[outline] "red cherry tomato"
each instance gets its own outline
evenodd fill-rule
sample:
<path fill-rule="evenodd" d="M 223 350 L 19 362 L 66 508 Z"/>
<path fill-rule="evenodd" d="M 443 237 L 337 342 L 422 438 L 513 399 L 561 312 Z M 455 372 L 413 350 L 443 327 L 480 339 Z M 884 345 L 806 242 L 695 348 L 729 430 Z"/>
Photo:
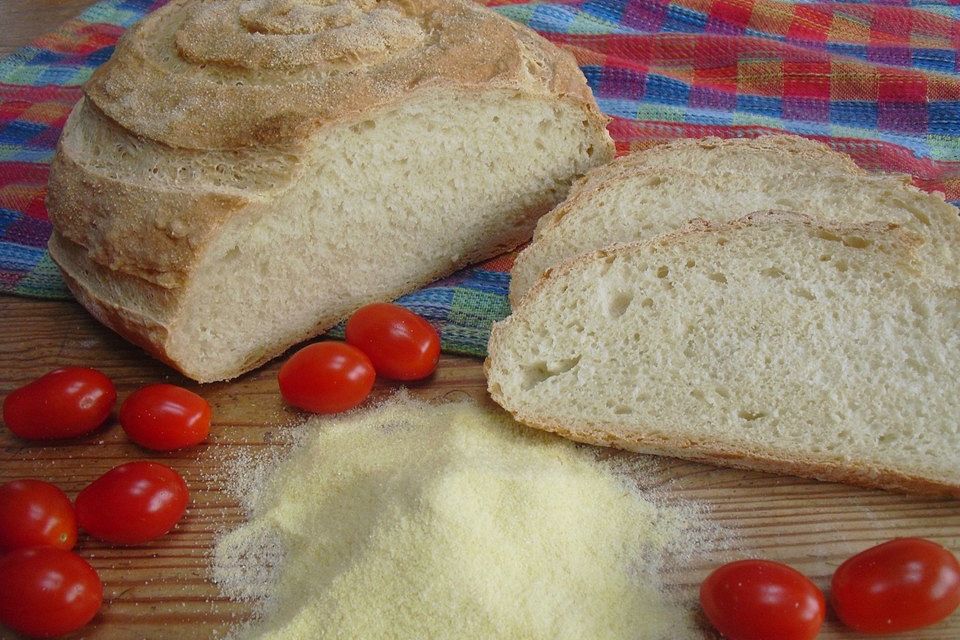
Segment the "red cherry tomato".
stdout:
<path fill-rule="evenodd" d="M 728 640 L 811 640 L 817 636 L 825 616 L 825 602 L 821 591 L 804 575 L 785 565 L 765 560 L 744 560 L 726 564 L 715 570 L 701 585 L 700 594 L 701 606 L 712 625 Z"/>
<path fill-rule="evenodd" d="M 11 392 L 5 399 L 3 405 L 3 416 L 8 429 L 21 438 L 43 440 L 75 437 L 88 433 L 102 424 L 109 415 L 116 399 L 116 390 L 109 378 L 99 371 L 90 368 L 70 367 L 53 371 Z"/>
<path fill-rule="evenodd" d="M 346 325 L 346 341 L 364 352 L 370 359 L 378 374 L 387 378 L 404 381 L 418 380 L 429 376 L 436 368 L 440 352 L 440 339 L 436 330 L 423 318 L 400 306 L 384 303 L 374 303 L 366 306 L 355 312 Z"/>
<path fill-rule="evenodd" d="M 369 395 L 375 380 L 375 370 L 368 357 L 361 351 L 347 344 L 336 342 L 320 342 L 308 346 L 298 351 L 282 365 L 278 377 L 281 394 L 286 402 L 301 409 L 316 413 L 335 413 L 351 409 L 359 405 Z"/>
<path fill-rule="evenodd" d="M 0 551 L 39 546 L 51 546 L 67 550 L 72 549 L 77 540 L 77 525 L 72 503 L 63 491 L 49 483 L 32 479 L 10 481 L 0 487 Z"/>
<path fill-rule="evenodd" d="M 184 388 L 168 384 L 156 384 L 141 388 L 130 395 L 121 406 L 119 417 L 121 426 L 132 441 L 144 448 L 161 451 L 168 451 L 196 445 L 204 441 L 209 435 L 212 409 L 204 398 Z"/>
<path fill-rule="evenodd" d="M 103 586 L 95 570 L 84 560 L 72 552 L 52 547 L 35 547 L 16 550 L 0 557 L 0 623 L 24 635 L 40 638 L 50 638 L 69 633 L 86 625 L 96 614 L 102 604 Z"/>
<path fill-rule="evenodd" d="M 182 477 L 174 470 L 164 465 L 148 461 L 138 461 L 120 465 L 107 472 L 80 492 L 76 499 L 76 513 L 79 526 L 95 538 L 116 544 L 139 544 L 159 537 L 169 532 L 184 514 L 189 498 L 188 488 Z"/>
<path fill-rule="evenodd" d="M 852 557 L 839 566 L 834 574 L 831 587 L 831 601 L 838 616 L 844 624 L 858 631 L 866 633 L 890 633 L 918 629 L 935 623 L 949 616 L 960 604 L 960 564 L 952 553 L 934 542 L 917 538 L 904 538 L 893 540 L 866 550 Z"/>

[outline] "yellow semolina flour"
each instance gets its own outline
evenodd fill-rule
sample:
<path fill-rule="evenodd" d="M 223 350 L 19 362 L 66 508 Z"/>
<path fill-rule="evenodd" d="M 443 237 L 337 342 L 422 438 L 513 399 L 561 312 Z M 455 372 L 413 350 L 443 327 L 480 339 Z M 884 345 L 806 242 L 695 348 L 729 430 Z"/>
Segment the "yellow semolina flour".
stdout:
<path fill-rule="evenodd" d="M 690 510 L 654 504 L 636 491 L 624 477 L 596 458 L 595 450 L 517 426 L 506 414 L 490 412 L 468 402 L 431 405 L 400 396 L 375 409 L 338 418 L 315 418 L 302 427 L 310 431 L 285 459 L 259 474 L 237 469 L 249 514 L 249 522 L 223 536 L 215 548 L 214 578 L 228 597 L 259 601 L 259 617 L 235 631 L 233 637 L 292 640 L 329 638 L 358 639 L 670 639 L 699 637 L 691 612 L 671 599 L 656 576 L 668 554 L 689 552 L 693 527 Z"/>

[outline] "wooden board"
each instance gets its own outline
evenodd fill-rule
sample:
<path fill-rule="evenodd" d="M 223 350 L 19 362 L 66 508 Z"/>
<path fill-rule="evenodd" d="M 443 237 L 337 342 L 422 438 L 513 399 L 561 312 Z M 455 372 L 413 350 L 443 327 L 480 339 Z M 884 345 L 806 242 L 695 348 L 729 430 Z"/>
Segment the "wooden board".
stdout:
<path fill-rule="evenodd" d="M 130 445 L 114 419 L 86 439 L 54 446 L 29 444 L 13 438 L 5 428 L 0 433 L 0 483 L 23 477 L 37 477 L 59 484 L 71 497 L 102 472 L 125 461 L 148 458 L 162 460 L 183 473 L 192 490 L 192 506 L 175 532 L 151 544 L 116 549 L 82 536 L 77 550 L 98 569 L 107 587 L 104 607 L 91 626 L 75 637 L 103 640 L 214 638 L 249 613 L 246 607 L 223 599 L 208 578 L 208 555 L 217 532 L 242 522 L 242 513 L 215 480 L 225 456 L 242 449 L 264 450 L 279 430 L 293 428 L 300 414 L 284 406 L 277 391 L 276 363 L 233 382 L 195 386 L 98 325 L 76 304 L 0 297 L 0 395 L 53 368 L 68 365 L 97 366 L 118 385 L 119 401 L 142 384 L 165 381 L 188 386 L 207 398 L 214 410 L 214 427 L 209 445 L 178 453 L 156 455 Z M 925 536 L 960 551 L 960 502 L 896 494 L 663 459 L 649 475 L 637 479 L 671 497 L 702 502 L 711 509 L 710 519 L 731 531 L 739 548 L 702 557 L 691 566 L 677 568 L 666 578 L 691 599 L 701 579 L 718 563 L 736 557 L 763 557 L 786 562 L 811 576 L 824 589 L 834 568 L 850 554 L 896 536 Z M 445 356 L 434 378 L 413 388 L 414 393 L 428 398 L 469 396 L 488 403 L 480 360 Z M 914 640 L 954 640 L 960 636 L 960 614 L 935 627 L 907 635 Z M 855 637 L 830 620 L 821 638 Z M 375 398 L 389 394 L 394 387 L 378 383 Z"/>

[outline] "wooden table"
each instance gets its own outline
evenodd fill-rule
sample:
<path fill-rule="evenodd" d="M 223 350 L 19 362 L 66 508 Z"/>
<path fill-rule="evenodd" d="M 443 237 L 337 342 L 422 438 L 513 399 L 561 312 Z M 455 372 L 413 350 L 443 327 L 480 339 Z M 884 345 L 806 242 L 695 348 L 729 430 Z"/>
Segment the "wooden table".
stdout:
<path fill-rule="evenodd" d="M 209 552 L 216 533 L 243 521 L 238 505 L 220 491 L 221 461 L 232 452 L 272 447 L 273 435 L 300 417 L 281 403 L 276 387 L 276 362 L 235 382 L 196 386 L 102 328 L 75 303 L 34 301 L 0 296 L 0 396 L 53 368 L 68 365 L 96 366 L 116 382 L 121 399 L 141 385 L 165 380 L 193 388 L 209 400 L 214 410 L 214 426 L 209 445 L 170 455 L 151 454 L 129 444 L 113 418 L 104 428 L 84 439 L 54 446 L 31 445 L 13 438 L 6 429 L 0 429 L 0 482 L 32 476 L 55 482 L 72 496 L 107 469 L 126 461 L 145 458 L 160 459 L 184 473 L 192 491 L 192 507 L 175 532 L 151 544 L 116 549 L 82 536 L 77 551 L 92 562 L 105 582 L 105 606 L 91 625 L 75 637 L 126 640 L 200 639 L 215 637 L 249 612 L 246 606 L 224 600 L 208 579 Z M 688 566 L 677 567 L 666 578 L 692 599 L 700 580 L 720 562 L 737 557 L 764 557 L 789 563 L 826 588 L 833 569 L 850 554 L 895 536 L 926 536 L 960 552 L 960 502 L 895 494 L 757 473 L 729 470 L 667 459 L 640 481 L 675 499 L 700 501 L 710 508 L 710 520 L 726 528 L 737 542 L 734 548 L 708 554 Z M 0 51 L 25 42 L 56 23 L 46 10 L 60 5 L 55 19 L 63 20 L 80 9 L 84 1 L 0 0 Z M 434 378 L 413 392 L 429 398 L 468 395 L 488 403 L 480 360 L 445 356 Z M 938 626 L 899 637 L 915 640 L 955 640 L 960 637 L 959 613 Z M 830 619 L 821 638 L 856 638 Z M 392 387 L 377 383 L 375 398 L 389 394 Z M 30 11 L 34 9 L 43 14 L 34 20 Z M 0 638 L 13 637 L 0 628 Z"/>

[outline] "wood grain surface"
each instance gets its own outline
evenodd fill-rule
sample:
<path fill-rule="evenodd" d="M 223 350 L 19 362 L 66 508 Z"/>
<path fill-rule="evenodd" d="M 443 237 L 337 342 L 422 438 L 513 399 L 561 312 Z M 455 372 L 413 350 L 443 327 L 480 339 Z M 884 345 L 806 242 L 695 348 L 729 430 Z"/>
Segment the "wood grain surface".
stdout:
<path fill-rule="evenodd" d="M 105 583 L 105 604 L 93 623 L 73 638 L 129 640 L 201 639 L 218 637 L 250 613 L 246 606 L 225 600 L 209 580 L 209 553 L 217 532 L 236 526 L 243 518 L 237 504 L 221 491 L 224 460 L 241 450 L 256 452 L 275 446 L 277 432 L 295 428 L 302 415 L 282 405 L 276 386 L 276 363 L 231 382 L 197 387 L 101 327 L 74 303 L 33 301 L 0 296 L 0 396 L 52 369 L 67 365 L 96 366 L 116 382 L 121 400 L 140 385 L 162 381 L 186 385 L 206 397 L 214 409 L 214 428 L 208 445 L 178 453 L 159 455 L 132 446 L 114 419 L 91 436 L 75 441 L 44 445 L 28 444 L 0 428 L 0 482 L 32 476 L 59 484 L 72 498 L 83 486 L 114 465 L 136 459 L 159 459 L 181 471 L 191 487 L 192 503 L 187 515 L 173 533 L 151 544 L 121 548 L 110 547 L 82 536 L 77 550 L 95 566 Z M 733 544 L 671 569 L 665 579 L 691 602 L 701 579 L 720 562 L 739 557 L 764 557 L 789 563 L 826 588 L 833 569 L 849 555 L 895 536 L 925 536 L 960 551 L 960 502 L 902 495 L 661 459 L 636 479 L 668 499 L 699 501 L 709 509 L 708 519 L 730 532 Z M 0 0 L 0 54 L 10 51 L 80 12 L 89 0 Z M 480 360 L 443 356 L 437 375 L 412 391 L 427 398 L 471 396 L 488 404 Z M 912 640 L 955 640 L 960 637 L 960 614 L 934 627 L 898 636 Z M 820 637 L 827 639 L 859 637 L 842 629 L 831 617 Z M 391 393 L 392 387 L 378 383 L 374 398 Z M 0 626 L 0 639 L 17 637 Z"/>
<path fill-rule="evenodd" d="M 209 553 L 217 532 L 237 525 L 243 518 L 237 504 L 220 490 L 224 459 L 243 448 L 255 452 L 274 446 L 279 431 L 295 428 L 302 415 L 282 404 L 276 384 L 276 363 L 231 382 L 196 386 L 102 328 L 75 303 L 33 301 L 0 296 L 0 395 L 53 368 L 68 365 L 97 366 L 118 385 L 119 402 L 140 385 L 162 381 L 185 385 L 207 398 L 215 411 L 211 442 L 199 448 L 171 454 L 152 454 L 129 443 L 113 417 L 104 428 L 81 440 L 40 446 L 17 440 L 6 429 L 0 430 L 0 482 L 33 476 L 59 484 L 72 498 L 86 483 L 117 464 L 136 459 L 159 459 L 179 470 L 190 484 L 193 500 L 187 515 L 175 531 L 154 543 L 117 549 L 82 536 L 77 551 L 90 560 L 105 581 L 106 595 L 102 612 L 77 638 L 131 640 L 194 639 L 215 638 L 249 613 L 246 606 L 224 600 L 209 579 Z M 903 495 L 662 459 L 636 479 L 668 499 L 695 500 L 709 508 L 708 519 L 731 533 L 733 544 L 671 569 L 666 578 L 691 602 L 701 579 L 718 563 L 739 557 L 763 557 L 786 562 L 809 575 L 824 589 L 835 566 L 851 554 L 895 536 L 925 536 L 960 551 L 960 502 Z M 480 360 L 444 356 L 435 376 L 412 391 L 426 398 L 470 396 L 488 403 Z M 960 637 L 960 614 L 935 627 L 900 637 L 916 639 L 954 640 Z M 831 620 L 821 638 L 856 638 Z M 394 387 L 378 383 L 373 397 L 388 395 Z"/>

